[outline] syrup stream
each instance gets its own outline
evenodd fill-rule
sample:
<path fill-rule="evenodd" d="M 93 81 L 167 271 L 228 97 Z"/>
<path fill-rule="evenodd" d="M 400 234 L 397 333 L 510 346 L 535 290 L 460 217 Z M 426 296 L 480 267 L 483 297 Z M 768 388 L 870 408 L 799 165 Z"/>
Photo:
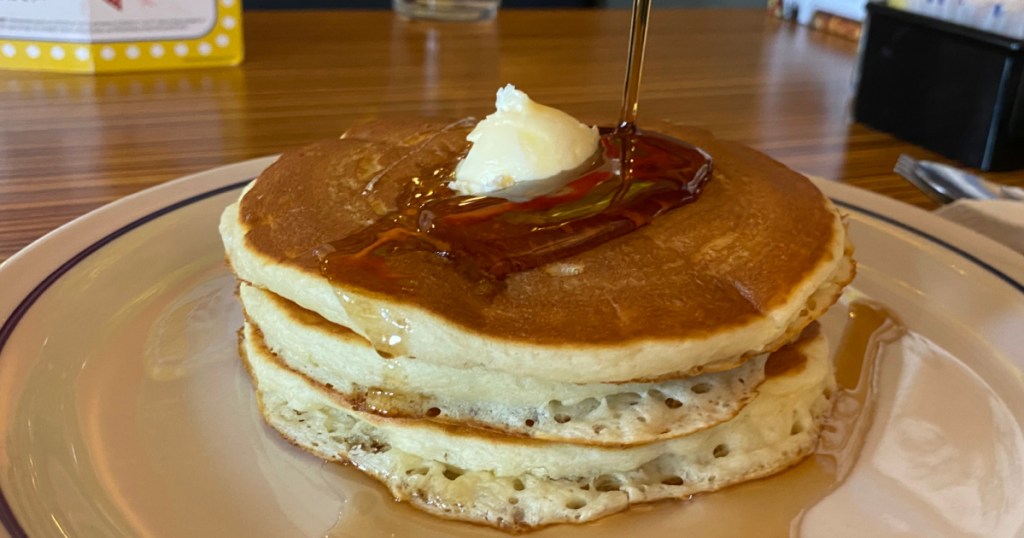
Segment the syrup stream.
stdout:
<path fill-rule="evenodd" d="M 614 129 L 602 130 L 601 147 L 595 159 L 574 179 L 551 192 L 524 199 L 495 196 L 460 196 L 447 187 L 458 158 L 423 166 L 437 156 L 452 152 L 444 139 L 433 149 L 436 136 L 409 151 L 424 154 L 411 171 L 404 166 L 391 165 L 368 182 L 363 194 L 374 198 L 377 184 L 386 178 L 408 185 L 395 201 L 397 208 L 363 229 L 314 249 L 322 273 L 331 280 L 372 290 L 409 295 L 419 286 L 413 280 L 424 264 L 451 263 L 455 272 L 486 297 L 500 291 L 504 277 L 580 253 L 646 225 L 658 215 L 696 200 L 711 173 L 711 158 L 701 150 L 667 136 L 643 132 L 636 127 L 639 88 L 652 0 L 634 0 L 620 124 Z M 418 255 L 425 253 L 435 254 L 433 258 Z M 381 339 L 367 334 L 374 341 Z"/>
<path fill-rule="evenodd" d="M 632 22 L 627 60 L 625 83 L 622 106 L 618 130 L 622 132 L 631 133 L 636 130 L 636 122 L 638 107 L 639 88 L 641 78 L 651 4 L 651 0 L 634 0 L 632 8 Z"/>

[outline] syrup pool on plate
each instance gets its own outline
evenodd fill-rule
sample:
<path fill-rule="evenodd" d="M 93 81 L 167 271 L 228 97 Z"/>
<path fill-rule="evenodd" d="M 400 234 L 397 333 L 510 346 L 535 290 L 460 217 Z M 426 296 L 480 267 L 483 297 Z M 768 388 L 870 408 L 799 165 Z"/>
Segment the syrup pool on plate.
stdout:
<path fill-rule="evenodd" d="M 558 525 L 531 533 L 531 537 L 629 536 L 642 531 L 667 532 L 673 529 L 700 529 L 701 536 L 838 536 L 846 528 L 851 536 L 905 536 L 907 520 L 914 523 L 913 534 L 938 536 L 1008 536 L 1024 522 L 1024 466 L 1017 457 L 1024 452 L 1024 436 L 1006 406 L 980 378 L 942 348 L 906 328 L 886 306 L 859 297 L 836 305 L 820 322 L 830 341 L 839 389 L 832 398 L 835 405 L 816 452 L 794 467 L 775 475 L 684 500 L 649 503 L 586 525 Z M 344 500 L 337 523 L 326 535 L 333 538 L 404 536 L 411 532 L 424 537 L 459 536 L 508 536 L 501 532 L 468 524 L 443 521 L 392 500 L 384 488 L 363 474 L 339 465 L 325 464 L 322 471 Z M 964 429 L 962 413 L 969 413 L 973 427 Z M 977 439 L 998 439 L 1000 443 L 977 443 Z M 857 291 L 849 291 L 845 297 L 858 297 Z"/>

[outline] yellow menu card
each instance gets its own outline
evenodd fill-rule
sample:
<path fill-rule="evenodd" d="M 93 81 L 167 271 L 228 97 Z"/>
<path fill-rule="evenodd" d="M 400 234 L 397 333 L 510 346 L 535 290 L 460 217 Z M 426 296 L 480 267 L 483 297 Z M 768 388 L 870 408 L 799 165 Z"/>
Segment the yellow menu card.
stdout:
<path fill-rule="evenodd" d="M 92 73 L 144 70 L 175 69 L 238 64 L 243 56 L 240 0 L 0 0 L 0 68 Z"/>

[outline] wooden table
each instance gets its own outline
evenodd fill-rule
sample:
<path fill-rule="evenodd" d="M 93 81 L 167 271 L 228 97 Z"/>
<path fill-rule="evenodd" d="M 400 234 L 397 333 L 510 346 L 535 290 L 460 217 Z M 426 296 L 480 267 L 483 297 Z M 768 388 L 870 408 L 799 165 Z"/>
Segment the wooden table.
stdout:
<path fill-rule="evenodd" d="M 613 123 L 618 115 L 629 17 L 626 11 L 508 11 L 502 12 L 496 22 L 470 25 L 406 22 L 384 12 L 247 13 L 244 22 L 248 60 L 236 68 L 94 76 L 0 72 L 0 261 L 56 227 L 107 202 L 153 185 L 211 167 L 278 152 L 339 133 L 354 124 L 389 115 L 465 116 L 489 113 L 497 87 L 513 81 L 537 99 L 593 122 Z M 700 125 L 760 149 L 800 171 L 857 185 L 922 207 L 933 207 L 929 200 L 890 171 L 901 151 L 932 159 L 938 156 L 852 122 L 850 113 L 856 44 L 773 19 L 761 10 L 655 10 L 639 110 L 641 121 L 660 118 Z M 989 176 L 1011 184 L 1024 185 L 1024 171 Z"/>

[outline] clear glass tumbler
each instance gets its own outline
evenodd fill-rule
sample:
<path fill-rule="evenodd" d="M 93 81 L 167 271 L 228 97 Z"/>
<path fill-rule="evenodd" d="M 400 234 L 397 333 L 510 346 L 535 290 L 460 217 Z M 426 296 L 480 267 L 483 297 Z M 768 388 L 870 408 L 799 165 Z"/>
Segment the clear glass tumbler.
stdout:
<path fill-rule="evenodd" d="M 500 5 L 500 0 L 393 0 L 393 9 L 397 14 L 413 19 L 421 19 L 445 21 L 474 22 L 493 19 L 496 15 Z"/>

